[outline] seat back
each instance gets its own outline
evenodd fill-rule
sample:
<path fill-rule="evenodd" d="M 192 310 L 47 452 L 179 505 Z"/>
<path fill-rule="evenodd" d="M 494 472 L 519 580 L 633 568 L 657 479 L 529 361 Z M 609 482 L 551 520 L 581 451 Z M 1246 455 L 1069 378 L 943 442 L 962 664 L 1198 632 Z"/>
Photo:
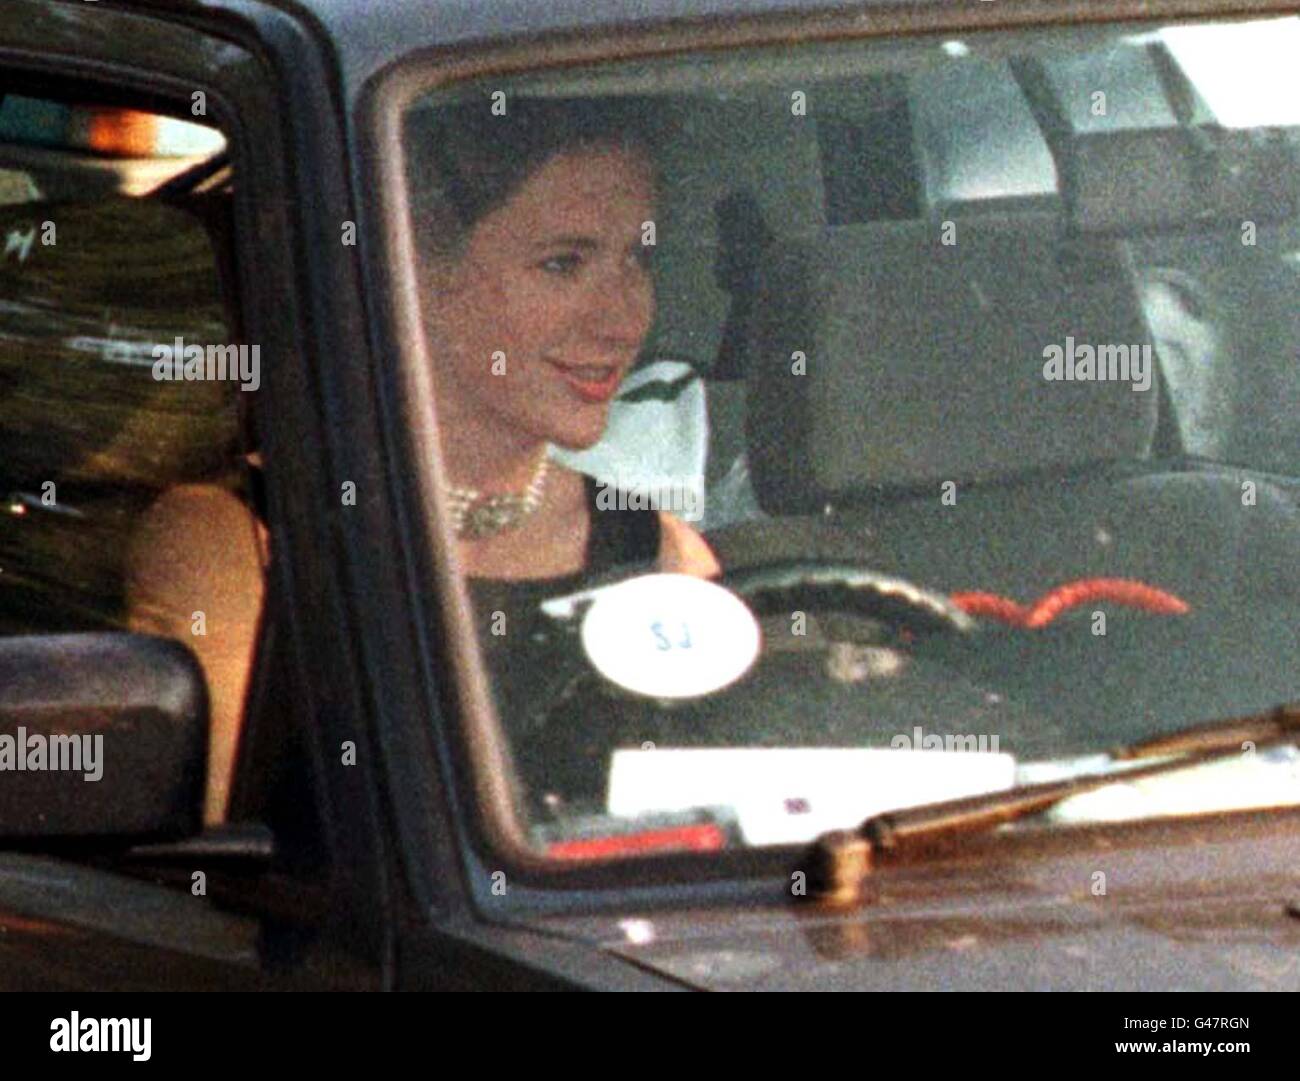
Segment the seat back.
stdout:
<path fill-rule="evenodd" d="M 0 261 L 0 296 L 4 296 L 4 348 L 0 350 L 0 404 L 5 418 L 0 438 L 0 478 L 11 514 L 0 538 L 0 561 L 6 570 L 0 608 L 4 626 L 21 632 L 39 628 L 76 630 L 121 625 L 123 560 L 135 517 L 161 492 L 174 484 L 221 477 L 229 471 L 239 439 L 238 393 L 229 382 L 155 379 L 154 347 L 230 342 L 211 242 L 201 221 L 172 206 L 108 195 L 88 203 L 32 203 L 0 209 L 0 235 L 27 239 Z"/>
<path fill-rule="evenodd" d="M 1150 451 L 1158 414 L 1150 340 L 1122 253 L 1115 243 L 1076 244 L 1065 241 L 1058 216 L 1038 214 L 960 220 L 948 234 L 932 222 L 911 222 L 832 228 L 774 248 L 761 282 L 762 300 L 754 323 L 747 444 L 760 504 L 771 513 L 793 513 L 872 500 L 902 490 L 938 492 L 940 483 L 1008 482 L 1020 475 L 1143 458 Z M 1063 367 L 1059 379 L 1049 378 L 1044 366 L 1056 350 L 1065 359 L 1086 349 L 1125 356 L 1130 379 L 1081 380 L 1082 369 Z"/>
<path fill-rule="evenodd" d="M 1204 126 L 1082 133 L 1062 141 L 1057 152 L 1071 230 L 1081 234 L 1113 236 L 1121 241 L 1138 277 L 1172 407 L 1171 425 L 1187 452 L 1229 462 L 1271 463 L 1282 473 L 1300 459 L 1300 429 L 1286 421 L 1300 409 L 1300 244 L 1300 134 L 1277 129 L 1232 130 Z M 1278 436 L 1289 429 L 1296 433 L 1290 442 Z"/>
<path fill-rule="evenodd" d="M 237 404 L 228 384 L 214 381 L 166 381 L 153 378 L 154 347 L 162 345 L 230 342 L 210 238 L 199 220 L 172 206 L 115 196 L 87 204 L 32 204 L 0 209 L 0 234 L 34 238 L 21 258 L 12 255 L 0 262 L 0 293 L 5 299 L 5 347 L 0 353 L 0 404 L 5 411 L 0 464 L 11 483 L 47 480 L 143 486 L 158 489 L 203 475 L 226 464 L 238 430 Z"/>

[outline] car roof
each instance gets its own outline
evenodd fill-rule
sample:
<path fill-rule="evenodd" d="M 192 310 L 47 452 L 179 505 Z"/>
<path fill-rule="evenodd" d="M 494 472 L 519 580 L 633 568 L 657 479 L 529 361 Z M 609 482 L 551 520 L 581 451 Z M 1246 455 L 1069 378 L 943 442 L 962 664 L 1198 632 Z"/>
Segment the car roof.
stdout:
<path fill-rule="evenodd" d="M 822 10 L 900 7 L 922 8 L 952 2 L 948 0 L 735 0 L 601 0 L 597 6 L 586 0 L 439 0 L 252 0 L 253 4 L 282 10 L 303 12 L 329 25 L 346 21 L 393 22 L 414 16 L 426 22 L 436 21 L 455 28 L 472 26 L 494 33 L 525 22 L 536 27 L 611 21 L 631 22 L 703 17 L 720 14 L 735 15 Z M 140 5 L 179 11 L 228 7 L 248 8 L 248 0 L 137 0 Z"/>
<path fill-rule="evenodd" d="M 498 24 L 516 12 L 525 14 L 539 22 L 574 14 L 590 18 L 598 14 L 590 0 L 550 0 L 543 4 L 535 0 L 420 0 L 416 4 L 410 0 L 263 0 L 273 6 L 298 7 L 324 18 L 355 14 L 376 18 L 384 18 L 416 8 L 446 16 L 477 17 L 487 24 Z M 746 11 L 804 10 L 836 6 L 833 0 L 601 0 L 599 16 L 609 12 L 624 18 L 661 19 L 671 17 L 691 17 L 716 11 L 742 13 Z M 899 0 L 843 0 L 842 7 L 871 7 L 898 6 Z M 910 0 L 909 6 L 919 7 L 947 2 L 951 0 Z M 183 3 L 210 5 L 211 0 L 179 0 Z"/>
<path fill-rule="evenodd" d="M 413 49 L 530 37 L 545 33 L 662 22 L 668 20 L 695 21 L 724 16 L 732 18 L 764 14 L 847 11 L 899 6 L 899 0 L 740 0 L 598 0 L 458 0 L 132 0 L 140 9 L 211 15 L 225 8 L 241 20 L 260 11 L 268 18 L 278 12 L 294 14 L 322 29 L 334 52 L 348 97 L 353 97 L 370 76 Z M 952 0 L 907 0 L 904 6 L 919 8 L 941 5 Z"/>
<path fill-rule="evenodd" d="M 353 99 L 371 76 L 412 51 L 500 40 L 526 40 L 541 34 L 654 24 L 669 21 L 707 23 L 712 19 L 767 15 L 860 14 L 866 11 L 903 11 L 963 7 L 948 0 L 601 0 L 593 5 L 592 0 L 250 0 L 221 0 L 134 0 L 143 8 L 211 14 L 224 8 L 241 19 L 260 8 L 268 17 L 274 12 L 293 13 L 321 29 L 333 49 L 347 98 Z M 1040 0 L 1028 5 L 970 4 L 973 9 L 1008 11 L 1021 6 L 1048 19 L 1047 7 L 1077 8 L 1079 0 Z M 1226 0 L 1172 0 L 1166 16 L 1173 17 L 1179 9 L 1227 8 Z M 1282 0 L 1262 0 L 1264 6 L 1282 5 Z"/>
<path fill-rule="evenodd" d="M 595 4 L 587 0 L 368 0 L 264 0 L 271 6 L 304 11 L 332 30 L 334 41 L 346 43 L 351 33 L 380 31 L 396 42 L 412 31 L 431 44 L 448 43 L 585 27 L 657 22 L 670 19 L 695 20 L 724 15 L 731 17 L 801 11 L 898 7 L 898 0 L 750 0 L 600 0 Z M 909 0 L 908 7 L 919 8 L 952 2 L 948 0 Z"/>
<path fill-rule="evenodd" d="M 268 9 L 298 13 L 323 29 L 334 49 L 348 97 L 352 97 L 372 75 L 414 48 L 465 45 L 492 40 L 520 39 L 547 33 L 652 24 L 665 21 L 706 22 L 711 18 L 810 13 L 860 13 L 866 10 L 905 9 L 916 10 L 952 5 L 952 0 L 637 0 L 471 0 L 253 0 Z M 207 12 L 226 7 L 240 14 L 248 11 L 248 0 L 137 0 L 142 4 L 171 9 L 200 9 Z M 1077 0 L 1045 0 L 1049 3 L 1071 4 Z"/>

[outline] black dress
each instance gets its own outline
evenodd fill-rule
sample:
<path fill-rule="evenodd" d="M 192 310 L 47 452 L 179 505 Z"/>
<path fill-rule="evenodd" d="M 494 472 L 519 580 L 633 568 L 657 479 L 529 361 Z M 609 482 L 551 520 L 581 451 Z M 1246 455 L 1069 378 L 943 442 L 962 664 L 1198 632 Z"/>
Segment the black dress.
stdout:
<path fill-rule="evenodd" d="M 578 620 L 561 624 L 540 610 L 541 601 L 579 591 L 608 574 L 651 573 L 657 566 L 661 541 L 661 522 L 657 511 L 646 509 L 618 509 L 621 501 L 606 494 L 606 510 L 597 505 L 600 483 L 584 475 L 590 526 L 584 569 L 574 574 L 537 579 L 505 580 L 470 578 L 468 584 L 478 637 L 485 656 L 498 713 L 528 790 L 528 800 L 540 812 L 539 799 L 549 790 L 571 791 L 590 778 L 591 763 L 577 762 L 571 740 L 581 734 L 571 728 L 579 719 L 563 709 L 565 693 L 591 674 L 578 637 Z"/>

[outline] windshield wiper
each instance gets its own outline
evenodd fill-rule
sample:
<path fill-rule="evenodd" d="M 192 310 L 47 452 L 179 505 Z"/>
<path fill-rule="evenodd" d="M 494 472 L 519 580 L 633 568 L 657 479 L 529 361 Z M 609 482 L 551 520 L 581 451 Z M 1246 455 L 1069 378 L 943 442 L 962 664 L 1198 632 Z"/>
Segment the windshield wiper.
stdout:
<path fill-rule="evenodd" d="M 1300 731 L 1300 702 L 1278 705 L 1262 713 L 1206 723 L 1159 735 L 1112 750 L 1109 755 L 1115 760 L 1129 760 L 1223 750 L 1241 752 L 1262 742 L 1284 740 Z"/>
<path fill-rule="evenodd" d="M 1112 759 L 1131 762 L 1155 757 L 1160 761 L 1102 773 L 1091 773 L 879 814 L 867 819 L 856 829 L 829 832 L 816 839 L 806 861 L 808 896 L 829 903 L 854 903 L 862 900 L 863 886 L 881 857 L 895 857 L 908 852 L 938 847 L 958 836 L 988 831 L 1002 824 L 1045 811 L 1071 797 L 1111 785 L 1240 756 L 1244 750 L 1271 744 L 1294 742 L 1300 735 L 1300 703 L 1290 703 L 1256 714 L 1198 725 L 1131 744 L 1110 752 Z"/>

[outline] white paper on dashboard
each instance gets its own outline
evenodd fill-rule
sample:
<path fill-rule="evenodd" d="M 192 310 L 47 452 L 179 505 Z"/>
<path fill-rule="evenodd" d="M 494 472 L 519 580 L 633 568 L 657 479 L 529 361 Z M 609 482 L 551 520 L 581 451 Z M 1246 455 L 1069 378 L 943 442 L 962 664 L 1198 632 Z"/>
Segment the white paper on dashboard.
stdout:
<path fill-rule="evenodd" d="M 1282 745 L 1127 782 L 1117 777 L 1117 783 L 1069 798 L 1047 812 L 1050 820 L 1060 822 L 1121 821 L 1152 817 L 1189 815 L 1300 804 L 1300 753 L 1295 746 Z M 1150 764 L 1136 759 L 1137 765 Z"/>
<path fill-rule="evenodd" d="M 1016 780 L 1015 758 L 1010 754 L 927 750 L 792 748 L 686 749 L 660 748 L 649 750 L 620 750 L 613 753 L 607 804 L 608 813 L 623 817 L 710 807 L 729 807 L 737 818 L 744 841 L 754 846 L 810 841 L 826 830 L 854 827 L 871 815 L 889 810 L 1011 788 Z"/>

